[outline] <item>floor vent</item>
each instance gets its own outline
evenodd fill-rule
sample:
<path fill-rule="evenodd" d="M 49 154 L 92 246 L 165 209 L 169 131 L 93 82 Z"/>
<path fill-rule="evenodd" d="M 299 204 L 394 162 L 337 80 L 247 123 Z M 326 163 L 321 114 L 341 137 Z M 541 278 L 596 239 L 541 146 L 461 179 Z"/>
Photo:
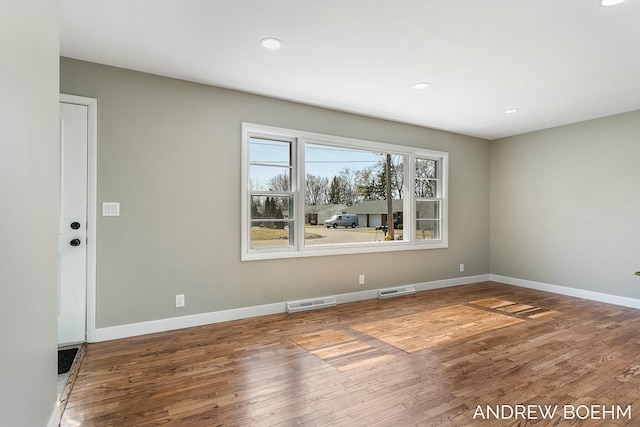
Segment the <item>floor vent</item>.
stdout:
<path fill-rule="evenodd" d="M 381 299 L 393 297 L 398 296 L 413 294 L 416 292 L 415 288 L 412 286 L 407 286 L 403 287 L 392 288 L 380 289 L 378 291 L 378 298 Z"/>
<path fill-rule="evenodd" d="M 296 301 L 288 302 L 286 303 L 287 309 L 289 313 L 309 310 L 322 308 L 335 306 L 337 303 L 334 297 L 322 297 L 324 298 Z"/>

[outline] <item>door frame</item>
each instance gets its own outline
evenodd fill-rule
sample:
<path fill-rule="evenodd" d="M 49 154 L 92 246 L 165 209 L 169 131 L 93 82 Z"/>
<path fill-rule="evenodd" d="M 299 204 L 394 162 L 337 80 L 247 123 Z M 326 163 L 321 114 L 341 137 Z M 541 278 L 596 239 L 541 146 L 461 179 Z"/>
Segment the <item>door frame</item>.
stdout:
<path fill-rule="evenodd" d="M 88 110 L 87 137 L 87 266 L 86 289 L 86 342 L 95 342 L 96 318 L 96 269 L 97 205 L 97 99 L 65 94 L 60 94 L 59 102 L 86 106 Z"/>

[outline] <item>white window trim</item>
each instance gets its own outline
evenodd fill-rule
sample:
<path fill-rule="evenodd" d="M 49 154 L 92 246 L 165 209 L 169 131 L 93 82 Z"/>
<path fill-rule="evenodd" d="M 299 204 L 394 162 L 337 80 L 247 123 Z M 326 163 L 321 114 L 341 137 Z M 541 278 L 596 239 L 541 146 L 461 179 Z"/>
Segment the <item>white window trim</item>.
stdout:
<path fill-rule="evenodd" d="M 355 254 L 448 248 L 448 153 L 444 152 L 419 148 L 322 134 L 242 122 L 241 185 L 241 261 L 322 256 L 346 254 Z M 404 217 L 403 236 L 410 236 L 406 240 L 365 243 L 347 243 L 331 245 L 304 245 L 304 224 L 305 198 L 299 192 L 304 191 L 305 163 L 304 143 L 315 143 L 405 155 L 409 161 L 410 167 L 405 168 L 405 182 L 409 182 L 404 192 L 412 196 L 404 198 L 404 211 L 408 213 Z M 250 250 L 250 216 L 249 162 L 249 137 L 262 137 L 270 139 L 282 138 L 295 144 L 292 166 L 294 173 L 291 180 L 295 209 L 294 219 L 295 245 L 285 248 Z M 414 166 L 416 158 L 436 159 L 441 169 L 439 177 L 439 189 L 441 196 L 441 235 L 439 240 L 417 240 L 414 235 L 416 200 L 414 188 L 415 182 L 415 170 Z"/>

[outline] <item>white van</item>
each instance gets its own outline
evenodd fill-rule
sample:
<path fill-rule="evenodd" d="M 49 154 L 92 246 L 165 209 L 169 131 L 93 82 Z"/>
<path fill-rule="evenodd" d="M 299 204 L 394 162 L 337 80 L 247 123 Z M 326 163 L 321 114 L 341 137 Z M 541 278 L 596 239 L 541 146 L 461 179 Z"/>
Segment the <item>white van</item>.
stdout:
<path fill-rule="evenodd" d="M 343 214 L 338 215 L 334 215 L 330 218 L 324 222 L 327 228 L 332 228 L 330 227 L 336 228 L 339 226 L 344 226 L 345 228 L 350 227 L 354 228 L 358 226 L 358 219 L 357 215 Z"/>

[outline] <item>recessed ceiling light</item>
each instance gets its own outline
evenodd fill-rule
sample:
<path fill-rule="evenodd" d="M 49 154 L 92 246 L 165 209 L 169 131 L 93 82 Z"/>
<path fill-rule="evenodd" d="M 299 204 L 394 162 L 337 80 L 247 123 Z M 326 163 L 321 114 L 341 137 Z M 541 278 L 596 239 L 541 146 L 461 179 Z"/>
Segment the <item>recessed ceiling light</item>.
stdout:
<path fill-rule="evenodd" d="M 513 114 L 518 112 L 519 110 L 520 109 L 516 109 L 512 108 L 513 109 L 508 109 L 503 112 L 506 114 Z"/>
<path fill-rule="evenodd" d="M 420 90 L 428 88 L 430 85 L 430 83 L 426 82 L 421 82 L 414 85 L 414 87 L 415 89 Z"/>
<path fill-rule="evenodd" d="M 601 5 L 604 6 L 613 6 L 622 3 L 627 0 L 601 0 Z"/>
<path fill-rule="evenodd" d="M 275 38 L 265 38 L 260 41 L 260 42 L 262 46 L 268 49 L 274 50 L 279 48 L 282 47 L 283 43 L 279 40 Z"/>

